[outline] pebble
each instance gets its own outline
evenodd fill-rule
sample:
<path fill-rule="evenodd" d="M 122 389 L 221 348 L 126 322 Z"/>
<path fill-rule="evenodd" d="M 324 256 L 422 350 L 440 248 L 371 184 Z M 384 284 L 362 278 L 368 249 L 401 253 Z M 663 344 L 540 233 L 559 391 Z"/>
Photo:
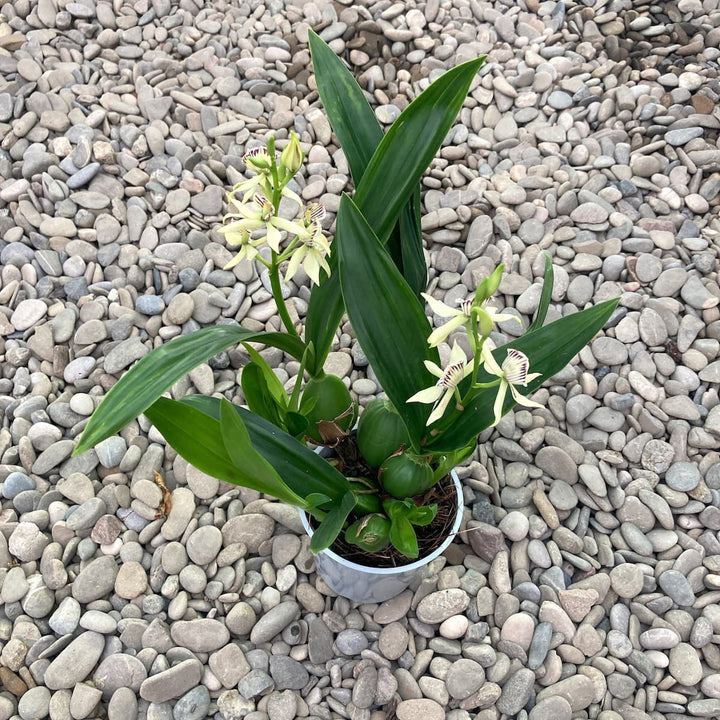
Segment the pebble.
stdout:
<path fill-rule="evenodd" d="M 673 678 L 681 685 L 689 687 L 697 685 L 702 680 L 702 666 L 696 650 L 692 646 L 687 643 L 680 643 L 671 649 L 669 655 L 669 671 Z"/>
<path fill-rule="evenodd" d="M 72 687 L 86 679 L 98 661 L 104 649 L 105 641 L 103 636 L 93 631 L 86 631 L 73 640 L 70 644 L 55 657 L 45 671 L 44 680 L 45 685 L 51 690 L 59 690 Z"/>

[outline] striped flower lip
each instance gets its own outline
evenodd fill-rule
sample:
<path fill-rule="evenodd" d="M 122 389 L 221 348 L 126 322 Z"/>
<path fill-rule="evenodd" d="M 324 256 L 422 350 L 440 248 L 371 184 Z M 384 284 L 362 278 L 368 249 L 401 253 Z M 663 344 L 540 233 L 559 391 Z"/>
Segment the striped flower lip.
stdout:
<path fill-rule="evenodd" d="M 443 416 L 461 381 L 472 372 L 472 363 L 468 363 L 465 354 L 455 341 L 450 354 L 449 363 L 445 371 L 432 361 L 424 361 L 427 370 L 438 379 L 435 385 L 420 391 L 409 398 L 407 402 L 433 403 L 433 409 L 425 425 L 430 425 Z"/>
<path fill-rule="evenodd" d="M 271 165 L 271 159 L 266 147 L 260 146 L 247 151 L 242 157 L 242 162 L 246 165 L 250 165 L 254 168 L 260 170 L 269 170 Z M 276 162 L 279 156 L 278 153 L 276 153 Z"/>

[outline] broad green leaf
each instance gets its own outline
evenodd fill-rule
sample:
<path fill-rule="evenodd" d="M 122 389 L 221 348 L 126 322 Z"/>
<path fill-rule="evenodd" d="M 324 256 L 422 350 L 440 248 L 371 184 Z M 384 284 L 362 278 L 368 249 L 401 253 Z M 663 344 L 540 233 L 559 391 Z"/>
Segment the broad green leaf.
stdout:
<path fill-rule="evenodd" d="M 529 395 L 537 389 L 549 378 L 564 368 L 580 350 L 585 347 L 608 320 L 617 306 L 618 300 L 608 300 L 588 309 L 569 315 L 496 349 L 493 353 L 497 362 L 501 365 L 509 348 L 514 348 L 526 354 L 530 362 L 530 372 L 539 372 L 541 376 L 522 389 L 522 394 Z M 487 388 L 479 391 L 462 412 L 452 416 L 449 422 L 438 422 L 434 428 L 440 432 L 424 446 L 426 452 L 450 452 L 469 443 L 494 422 L 493 405 L 498 388 Z M 507 411 L 515 404 L 508 391 L 503 410 Z M 485 380 L 492 380 L 489 375 Z"/>
<path fill-rule="evenodd" d="M 280 427 L 284 427 L 285 423 L 282 414 L 282 407 L 278 406 L 267 383 L 267 378 L 261 367 L 252 361 L 243 367 L 240 380 L 246 404 L 251 411 Z"/>
<path fill-rule="evenodd" d="M 420 189 L 416 187 L 410 202 L 402 209 L 399 220 L 401 239 L 402 265 L 402 274 L 417 297 L 425 290 L 427 285 L 427 269 L 422 240 L 420 219 Z"/>
<path fill-rule="evenodd" d="M 304 346 L 302 341 L 284 333 L 255 332 L 236 326 L 218 325 L 176 338 L 150 352 L 139 361 L 112 387 L 91 417 L 73 454 L 78 455 L 120 430 L 142 413 L 176 382 L 198 365 L 231 346 L 243 342 L 258 342 L 274 346 L 298 359 L 303 356 Z"/>
<path fill-rule="evenodd" d="M 436 504 L 426 506 L 416 507 L 409 511 L 407 515 L 408 519 L 413 525 L 424 526 L 431 524 L 437 513 L 438 505 Z"/>
<path fill-rule="evenodd" d="M 306 499 L 306 501 L 308 508 L 321 508 L 322 506 L 332 502 L 332 498 L 328 497 L 328 496 L 321 493 L 311 493 Z"/>
<path fill-rule="evenodd" d="M 309 424 L 307 418 L 298 412 L 288 411 L 285 416 L 285 420 L 286 428 L 289 434 L 298 439 L 303 438 L 307 429 Z"/>
<path fill-rule="evenodd" d="M 383 136 L 382 128 L 359 85 L 344 63 L 335 53 L 314 31 L 309 30 L 308 39 L 317 86 L 327 116 L 343 150 L 356 186 L 360 182 L 366 167 Z"/>
<path fill-rule="evenodd" d="M 341 531 L 350 513 L 353 510 L 356 500 L 353 492 L 349 490 L 342 498 L 339 504 L 332 508 L 322 520 L 319 525 L 315 530 L 311 539 L 310 548 L 313 553 L 317 553 L 329 547 L 335 540 Z"/>
<path fill-rule="evenodd" d="M 542 327 L 551 301 L 554 282 L 554 273 L 551 256 L 545 253 L 545 271 L 541 296 L 537 311 L 534 319 L 528 330 L 529 333 Z"/>
<path fill-rule="evenodd" d="M 354 200 L 381 241 L 385 243 L 402 209 L 441 146 L 460 110 L 477 73 L 485 62 L 486 55 L 474 60 L 465 62 L 447 71 L 416 97 L 392 124 L 376 149 L 357 187 Z"/>
<path fill-rule="evenodd" d="M 360 183 L 364 172 L 383 136 L 382 128 L 364 93 L 347 67 L 331 48 L 311 30 L 309 34 L 309 43 L 318 90 L 326 113 L 346 157 L 356 188 Z M 418 296 L 426 287 L 426 268 L 420 229 L 420 190 L 417 184 L 410 199 L 405 204 L 400 215 L 399 222 L 388 240 L 388 247 L 395 263 Z"/>
<path fill-rule="evenodd" d="M 252 361 L 262 372 L 265 379 L 265 385 L 275 403 L 282 408 L 286 407 L 288 403 L 288 396 L 281 382 L 268 363 L 262 357 L 259 352 L 252 347 L 249 343 L 243 343 L 243 346 L 250 356 Z"/>
<path fill-rule="evenodd" d="M 343 295 L 350 320 L 359 342 L 384 390 L 406 425 L 412 445 L 417 449 L 431 408 L 421 403 L 407 403 L 407 399 L 421 389 L 435 383 L 423 364 L 424 360 L 439 362 L 438 351 L 427 344 L 430 328 L 427 318 L 414 293 L 380 245 L 373 232 L 356 206 L 347 195 L 343 195 L 338 212 L 336 244 L 339 260 L 339 272 Z"/>
<path fill-rule="evenodd" d="M 354 200 L 384 246 L 404 207 L 410 202 L 411 212 L 401 224 L 401 240 L 403 271 L 416 295 L 425 287 L 424 260 L 417 224 L 418 206 L 412 194 L 416 192 L 420 179 L 440 147 L 459 111 L 477 72 L 485 61 L 485 56 L 458 66 L 439 77 L 405 109 L 382 138 L 368 162 L 366 146 L 371 136 L 377 135 L 363 107 L 367 102 L 357 97 L 358 87 L 349 72 L 331 50 L 318 39 L 314 41 L 311 34 L 310 41 L 319 91 L 349 163 L 362 171 L 358 180 L 356 169 L 352 170 L 357 190 Z M 314 376 L 320 372 L 343 314 L 343 305 L 336 271 L 336 252 L 333 244 L 330 257 L 331 274 L 320 286 L 313 289 L 306 318 L 305 338 L 314 342 L 317 361 L 307 369 Z M 347 100 L 350 111 L 343 115 L 344 125 L 333 119 Z M 353 135 L 357 121 L 359 136 L 363 138 L 362 148 Z M 414 223 L 413 238 L 407 231 Z"/>
<path fill-rule="evenodd" d="M 253 447 L 247 430 L 242 420 L 231 403 L 223 398 L 220 403 L 220 418 L 219 423 L 222 441 L 231 460 L 235 466 L 242 469 L 243 474 L 249 477 L 266 488 L 263 492 L 300 507 L 306 507 L 306 500 L 292 491 L 268 462 Z"/>
<path fill-rule="evenodd" d="M 218 479 L 271 495 L 290 504 L 304 506 L 304 498 L 293 492 L 272 468 L 264 463 L 263 459 L 253 450 L 238 428 L 225 430 L 219 421 L 184 403 L 161 397 L 144 412 L 172 447 L 191 464 L 203 472 Z M 237 451 L 231 456 L 228 451 L 227 432 L 232 435 Z"/>
<path fill-rule="evenodd" d="M 266 459 L 292 491 L 301 497 L 306 498 L 314 493 L 321 493 L 331 498 L 334 503 L 340 502 L 344 494 L 352 491 L 348 480 L 328 462 L 291 436 L 267 421 L 240 407 L 233 405 L 234 410 L 238 413 L 247 429 L 252 445 L 259 454 Z M 180 402 L 219 420 L 220 399 L 198 395 L 184 397 Z"/>
<path fill-rule="evenodd" d="M 418 557 L 419 553 L 417 538 L 415 531 L 411 523 L 405 515 L 397 513 L 391 518 L 390 537 L 390 542 L 398 551 L 409 558 L 414 559 Z"/>

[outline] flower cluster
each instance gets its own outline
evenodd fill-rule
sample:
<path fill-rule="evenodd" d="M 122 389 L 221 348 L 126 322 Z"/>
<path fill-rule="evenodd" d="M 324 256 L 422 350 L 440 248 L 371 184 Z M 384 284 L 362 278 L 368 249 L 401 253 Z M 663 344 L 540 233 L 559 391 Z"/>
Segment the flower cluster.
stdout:
<path fill-rule="evenodd" d="M 279 216 L 280 202 L 284 197 L 302 209 L 303 203 L 299 196 L 289 188 L 288 184 L 302 165 L 303 156 L 297 135 L 291 131 L 291 140 L 279 156 L 274 150 L 274 141 L 272 137 L 267 148 L 256 148 L 243 155 L 243 162 L 254 173 L 252 177 L 235 185 L 228 195 L 228 203 L 232 208 L 223 219 L 223 225 L 217 230 L 225 236 L 227 244 L 240 250 L 224 269 L 230 269 L 244 260 L 259 260 L 274 273 L 283 261 L 289 261 L 284 280 L 289 282 L 301 266 L 316 285 L 320 283 L 320 269 L 329 275 L 330 271 L 326 258 L 330 251 L 329 241 L 323 233 L 322 222 L 326 212 L 321 204 L 313 203 L 304 209 L 298 220 L 289 220 Z M 260 255 L 259 247 L 266 245 L 273 251 L 270 262 Z"/>
<path fill-rule="evenodd" d="M 432 332 L 428 338 L 429 346 L 435 347 L 445 340 L 453 331 L 465 326 L 474 355 L 470 362 L 457 342 L 453 343 L 447 367 L 443 369 L 431 361 L 425 361 L 426 369 L 438 379 L 435 385 L 418 392 L 409 398 L 407 402 L 433 403 L 433 408 L 426 424 L 431 425 L 444 415 L 452 399 L 456 399 L 456 409 L 462 410 L 472 392 L 484 387 L 498 387 L 493 409 L 494 416 L 493 427 L 501 419 L 506 396 L 509 390 L 516 403 L 528 407 L 543 407 L 538 403 L 528 399 L 518 391 L 517 387 L 527 387 L 528 383 L 540 376 L 540 373 L 529 373 L 529 359 L 525 354 L 515 349 L 509 349 L 503 364 L 499 365 L 493 354 L 494 347 L 489 337 L 493 323 L 509 320 L 519 320 L 515 315 L 499 313 L 486 306 L 489 296 L 496 290 L 502 271 L 502 265 L 479 288 L 474 298 L 458 301 L 459 309 L 453 308 L 427 294 L 422 294 L 434 314 L 451 319 Z M 498 378 L 489 382 L 481 383 L 477 381 L 477 370 L 481 364 L 487 374 Z M 465 397 L 460 394 L 460 383 L 471 375 L 470 387 Z"/>

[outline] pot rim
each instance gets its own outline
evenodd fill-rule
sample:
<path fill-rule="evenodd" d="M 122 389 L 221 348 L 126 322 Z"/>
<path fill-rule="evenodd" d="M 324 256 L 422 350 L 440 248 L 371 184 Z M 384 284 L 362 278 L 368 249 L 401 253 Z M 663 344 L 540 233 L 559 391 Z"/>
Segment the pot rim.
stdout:
<path fill-rule="evenodd" d="M 462 521 L 464 504 L 461 483 L 454 469 L 449 472 L 456 489 L 458 503 L 456 516 L 451 529 L 444 541 L 431 553 L 411 563 L 388 568 L 376 568 L 353 562 L 344 558 L 328 548 L 321 552 L 350 569 L 368 574 L 379 575 L 392 575 L 415 570 L 425 566 L 441 555 L 452 542 L 460 527 Z M 309 522 L 307 514 L 299 508 L 300 518 L 304 528 L 310 538 L 314 534 Z"/>

